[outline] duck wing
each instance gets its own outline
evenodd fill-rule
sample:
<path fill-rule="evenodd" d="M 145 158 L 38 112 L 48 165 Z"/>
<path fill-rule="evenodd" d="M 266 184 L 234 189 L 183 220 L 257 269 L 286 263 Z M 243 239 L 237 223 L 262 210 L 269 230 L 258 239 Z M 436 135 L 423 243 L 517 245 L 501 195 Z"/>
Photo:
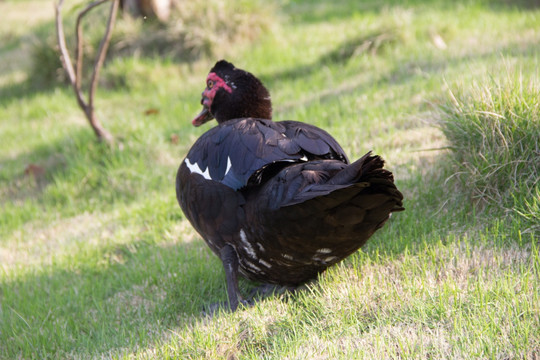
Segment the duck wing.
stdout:
<path fill-rule="evenodd" d="M 246 118 L 228 121 L 209 130 L 196 141 L 184 160 L 187 169 L 192 173 L 202 175 L 205 179 L 219 182 L 235 190 L 240 189 L 248 185 L 257 185 L 266 180 L 268 173 L 272 174 L 290 164 L 316 159 L 335 159 L 348 163 L 348 159 L 340 145 L 327 132 L 314 126 L 294 121 L 274 122 L 270 120 Z"/>

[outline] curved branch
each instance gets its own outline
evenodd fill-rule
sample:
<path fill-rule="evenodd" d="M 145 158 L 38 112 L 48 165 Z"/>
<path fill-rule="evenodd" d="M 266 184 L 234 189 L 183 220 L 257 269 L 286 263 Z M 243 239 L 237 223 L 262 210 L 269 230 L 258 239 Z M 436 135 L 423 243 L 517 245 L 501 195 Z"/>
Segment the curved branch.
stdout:
<path fill-rule="evenodd" d="M 113 143 L 114 139 L 112 135 L 103 127 L 95 116 L 93 106 L 95 90 L 96 90 L 99 71 L 102 66 L 109 43 L 118 7 L 119 0 L 98 0 L 88 5 L 78 16 L 76 26 L 76 72 L 73 66 L 70 56 L 67 49 L 61 14 L 61 10 L 64 0 L 59 0 L 56 9 L 56 22 L 57 38 L 61 55 L 62 64 L 67 73 L 71 84 L 76 95 L 77 101 L 80 107 L 83 111 L 96 135 L 99 140 L 103 140 L 109 143 Z M 86 103 L 81 92 L 82 65 L 83 61 L 82 46 L 82 19 L 90 10 L 108 1 L 112 1 L 112 3 L 106 30 L 103 38 L 101 42 L 91 79 L 88 98 L 88 103 Z"/>
<path fill-rule="evenodd" d="M 71 59 L 68 51 L 66 45 L 62 19 L 61 14 L 61 8 L 63 4 L 64 0 L 60 0 L 55 9 L 56 18 L 57 41 L 58 41 L 62 64 L 68 75 L 69 80 L 73 87 L 79 106 L 84 110 L 86 109 L 87 105 L 80 90 L 80 87 L 77 87 L 77 79 L 78 75 L 75 73 Z"/>
<path fill-rule="evenodd" d="M 76 85 L 79 90 L 81 86 L 81 79 L 83 60 L 83 41 L 82 18 L 91 10 L 95 7 L 100 5 L 105 2 L 110 0 L 101 0 L 90 4 L 82 11 L 78 15 L 76 23 L 76 52 L 75 56 L 76 60 L 76 67 L 75 71 L 76 79 Z"/>
<path fill-rule="evenodd" d="M 109 44 L 117 13 L 119 5 L 119 0 L 112 0 L 111 8 L 109 17 L 105 33 L 100 45 L 98 52 L 98 56 L 95 63 L 94 68 L 92 75 L 89 93 L 89 105 L 91 109 L 93 109 L 94 95 L 100 70 L 103 64 L 105 57 Z"/>

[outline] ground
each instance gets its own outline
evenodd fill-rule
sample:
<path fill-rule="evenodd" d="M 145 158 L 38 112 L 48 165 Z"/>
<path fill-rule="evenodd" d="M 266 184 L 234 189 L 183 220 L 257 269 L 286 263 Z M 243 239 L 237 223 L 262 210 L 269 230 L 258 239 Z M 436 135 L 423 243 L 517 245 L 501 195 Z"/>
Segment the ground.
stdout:
<path fill-rule="evenodd" d="M 451 103 L 453 91 L 519 72 L 526 78 L 538 77 L 540 30 L 540 9 L 531 2 L 464 0 L 448 4 L 443 1 L 274 1 L 272 24 L 258 38 L 217 49 L 213 55 L 188 62 L 176 59 L 142 55 L 111 59 L 104 70 L 96 105 L 101 122 L 118 138 L 113 148 L 97 143 L 68 86 L 37 84 L 32 60 L 36 43 L 53 33 L 53 8 L 50 3 L 30 0 L 8 0 L 0 3 L 3 20 L 0 29 L 0 226 L 0 358 L 138 358 L 278 359 L 425 358 L 538 359 L 540 355 L 540 315 L 538 237 L 530 223 L 512 209 L 498 209 L 475 197 L 456 181 L 458 169 L 440 126 L 440 106 Z M 185 219 L 175 200 L 174 185 L 176 170 L 190 146 L 210 125 L 194 129 L 190 122 L 198 112 L 206 74 L 216 60 L 223 57 L 259 76 L 272 94 L 275 120 L 293 119 L 312 123 L 332 133 L 353 160 L 370 150 L 382 156 L 404 194 L 406 212 L 398 213 L 358 252 L 294 295 L 270 297 L 248 309 L 206 317 L 202 307 L 226 299 L 225 277 L 220 263 Z M 240 285 L 246 293 L 254 284 L 245 281 Z M 241 2 L 256 7 L 254 0 Z"/>

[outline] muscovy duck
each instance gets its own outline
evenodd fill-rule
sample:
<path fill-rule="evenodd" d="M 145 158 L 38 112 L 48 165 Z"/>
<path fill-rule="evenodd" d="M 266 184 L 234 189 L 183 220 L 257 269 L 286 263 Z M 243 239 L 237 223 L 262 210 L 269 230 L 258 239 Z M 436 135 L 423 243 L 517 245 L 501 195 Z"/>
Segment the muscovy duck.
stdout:
<path fill-rule="evenodd" d="M 222 59 L 211 70 L 206 80 L 206 88 L 202 94 L 202 112 L 191 122 L 195 127 L 215 118 L 219 125 L 205 132 L 195 143 L 178 169 L 176 183 L 177 199 L 186 217 L 212 250 L 221 260 L 225 269 L 229 307 L 234 310 L 245 301 L 239 293 L 237 277 L 239 273 L 247 278 L 260 282 L 294 287 L 315 277 L 330 266 L 339 262 L 359 249 L 375 231 L 383 226 L 393 212 L 403 210 L 402 204 L 403 196 L 394 184 L 392 172 L 382 168 L 385 161 L 369 152 L 351 164 L 338 142 L 325 131 L 309 124 L 293 121 L 272 122 L 271 96 L 258 78 Z"/>

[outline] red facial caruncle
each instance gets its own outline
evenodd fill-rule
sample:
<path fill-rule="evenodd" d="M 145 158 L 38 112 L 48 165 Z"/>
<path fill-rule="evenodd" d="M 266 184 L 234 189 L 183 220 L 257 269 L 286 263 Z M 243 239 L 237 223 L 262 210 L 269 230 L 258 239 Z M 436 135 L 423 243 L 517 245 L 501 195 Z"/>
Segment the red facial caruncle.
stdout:
<path fill-rule="evenodd" d="M 203 105 L 203 109 L 199 115 L 192 121 L 192 125 L 199 126 L 203 124 L 208 121 L 213 119 L 213 116 L 210 111 L 211 106 L 215 96 L 217 92 L 220 88 L 223 89 L 229 93 L 233 93 L 231 87 L 220 77 L 215 73 L 213 72 L 208 75 L 206 82 L 207 86 L 202 95 L 201 104 Z"/>

